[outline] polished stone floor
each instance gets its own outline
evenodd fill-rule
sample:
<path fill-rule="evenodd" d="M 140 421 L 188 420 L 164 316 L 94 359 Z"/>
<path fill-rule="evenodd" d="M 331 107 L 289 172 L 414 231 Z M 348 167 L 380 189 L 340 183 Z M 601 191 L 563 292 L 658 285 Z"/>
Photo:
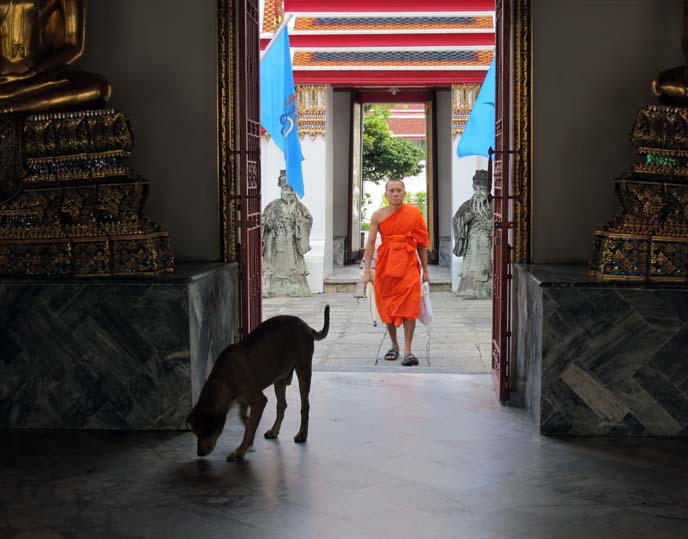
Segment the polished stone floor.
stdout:
<path fill-rule="evenodd" d="M 224 456 L 239 443 L 241 432 L 233 416 L 217 450 L 206 459 L 196 459 L 193 435 L 185 432 L 163 433 L 84 431 L 0 431 L 0 537 L 29 539 L 166 538 L 200 539 L 211 538 L 350 538 L 581 539 L 688 538 L 688 440 L 656 439 L 561 440 L 539 436 L 524 411 L 500 406 L 493 397 L 490 375 L 315 372 L 312 386 L 310 439 L 306 445 L 295 445 L 291 439 L 298 425 L 297 384 L 288 389 L 289 407 L 279 441 L 258 440 L 244 462 L 226 463 Z M 275 415 L 272 394 L 260 428 L 263 433 Z"/>

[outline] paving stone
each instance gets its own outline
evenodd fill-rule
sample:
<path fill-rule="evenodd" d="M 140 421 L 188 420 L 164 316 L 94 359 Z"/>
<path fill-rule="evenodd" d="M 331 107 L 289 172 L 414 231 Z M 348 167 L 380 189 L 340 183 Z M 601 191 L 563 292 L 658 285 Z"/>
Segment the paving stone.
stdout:
<path fill-rule="evenodd" d="M 450 291 L 440 291 L 432 290 L 430 295 L 433 306 L 433 323 L 429 328 L 418 323 L 414 335 L 413 350 L 421 364 L 417 367 L 402 367 L 399 361 L 386 361 L 383 356 L 391 346 L 391 341 L 383 323 L 373 326 L 366 299 L 354 297 L 351 292 L 317 294 L 307 298 L 268 298 L 263 301 L 263 319 L 280 314 L 291 314 L 299 316 L 316 329 L 321 329 L 323 322 L 323 312 L 325 304 L 330 304 L 330 331 L 325 341 L 316 342 L 314 354 L 314 370 L 346 372 L 425 372 L 478 373 L 490 371 L 491 331 L 491 318 L 492 302 L 488 300 L 463 300 Z M 398 329 L 398 338 L 403 348 L 403 327 Z"/>

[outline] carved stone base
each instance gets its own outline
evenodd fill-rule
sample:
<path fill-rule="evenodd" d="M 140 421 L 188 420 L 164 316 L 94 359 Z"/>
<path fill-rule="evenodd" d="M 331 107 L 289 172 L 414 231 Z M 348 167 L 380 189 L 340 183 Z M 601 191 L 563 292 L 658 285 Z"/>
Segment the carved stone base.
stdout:
<path fill-rule="evenodd" d="M 174 262 L 169 237 L 165 231 L 146 234 L 95 238 L 87 237 L 9 241 L 0 241 L 0 272 L 4 275 L 70 275 L 83 277 L 127 275 L 151 275 L 164 271 L 173 271 Z"/>
<path fill-rule="evenodd" d="M 595 235 L 594 254 L 590 262 L 592 276 L 604 281 L 671 282 L 688 282 L 688 237 L 648 236 L 636 236 L 603 231 L 597 231 Z"/>
<path fill-rule="evenodd" d="M 638 159 L 631 172 L 615 181 L 615 189 L 622 210 L 604 229 L 596 231 L 589 267 L 589 275 L 603 281 L 688 282 L 688 109 L 651 106 L 643 109 L 638 113 L 631 137 Z"/>
<path fill-rule="evenodd" d="M 115 110 L 107 109 L 64 113 L 53 113 L 10 119 L 11 127 L 22 135 L 14 138 L 5 136 L 0 139 L 0 155 L 19 155 L 20 166 L 12 167 L 20 175 L 21 193 L 0 201 L 0 275 L 41 275 L 106 276 L 111 275 L 152 274 L 173 270 L 174 260 L 169 236 L 147 218 L 143 211 L 148 190 L 148 182 L 134 174 L 127 165 L 133 143 L 133 134 L 125 116 Z M 0 181 L 5 182 L 8 194 L 11 190 L 9 170 L 3 170 Z"/>

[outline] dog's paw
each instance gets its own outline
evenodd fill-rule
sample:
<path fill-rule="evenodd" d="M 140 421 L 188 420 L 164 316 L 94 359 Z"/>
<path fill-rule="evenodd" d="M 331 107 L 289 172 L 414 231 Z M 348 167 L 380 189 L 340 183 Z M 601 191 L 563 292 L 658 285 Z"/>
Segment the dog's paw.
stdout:
<path fill-rule="evenodd" d="M 302 443 L 306 442 L 307 438 L 307 434 L 299 433 L 294 437 L 294 442 L 297 443 Z"/>
<path fill-rule="evenodd" d="M 243 460 L 244 454 L 242 453 L 232 452 L 227 456 L 226 461 L 229 462 L 235 462 Z"/>
<path fill-rule="evenodd" d="M 279 433 L 277 430 L 277 432 L 272 429 L 271 429 L 267 431 L 266 431 L 264 435 L 265 438 L 268 439 L 274 439 L 278 438 Z"/>

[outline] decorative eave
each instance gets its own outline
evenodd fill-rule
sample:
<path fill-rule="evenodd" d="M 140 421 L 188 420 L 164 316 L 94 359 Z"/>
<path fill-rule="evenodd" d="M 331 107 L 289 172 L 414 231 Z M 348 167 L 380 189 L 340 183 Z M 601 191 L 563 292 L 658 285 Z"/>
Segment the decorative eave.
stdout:
<path fill-rule="evenodd" d="M 387 0 L 383 2 L 327 0 L 265 0 L 263 32 L 260 37 L 261 49 L 267 47 L 274 33 L 265 29 L 278 20 L 283 2 L 285 16 L 291 17 L 289 31 L 295 84 L 329 84 L 335 87 L 368 88 L 397 86 L 408 89 L 448 88 L 453 84 L 482 82 L 495 52 L 494 0 L 430 0 L 423 2 L 400 0 Z"/>
<path fill-rule="evenodd" d="M 294 79 L 296 84 L 330 84 L 336 87 L 378 87 L 382 86 L 419 87 L 431 88 L 436 87 L 448 87 L 452 84 L 459 83 L 483 83 L 488 69 L 478 69 L 470 71 L 464 70 L 449 71 L 445 70 L 390 70 L 372 69 L 370 70 L 315 70 L 311 71 L 305 70 L 294 72 Z"/>
<path fill-rule="evenodd" d="M 319 0 L 284 0 L 285 12 L 291 12 L 295 13 L 304 12 L 310 13 L 317 12 L 388 12 L 403 13 L 408 12 L 413 13 L 469 11 L 474 12 L 495 12 L 495 0 L 424 0 L 420 2 L 416 0 L 387 0 L 375 2 L 368 0 L 329 0 L 325 1 Z"/>

